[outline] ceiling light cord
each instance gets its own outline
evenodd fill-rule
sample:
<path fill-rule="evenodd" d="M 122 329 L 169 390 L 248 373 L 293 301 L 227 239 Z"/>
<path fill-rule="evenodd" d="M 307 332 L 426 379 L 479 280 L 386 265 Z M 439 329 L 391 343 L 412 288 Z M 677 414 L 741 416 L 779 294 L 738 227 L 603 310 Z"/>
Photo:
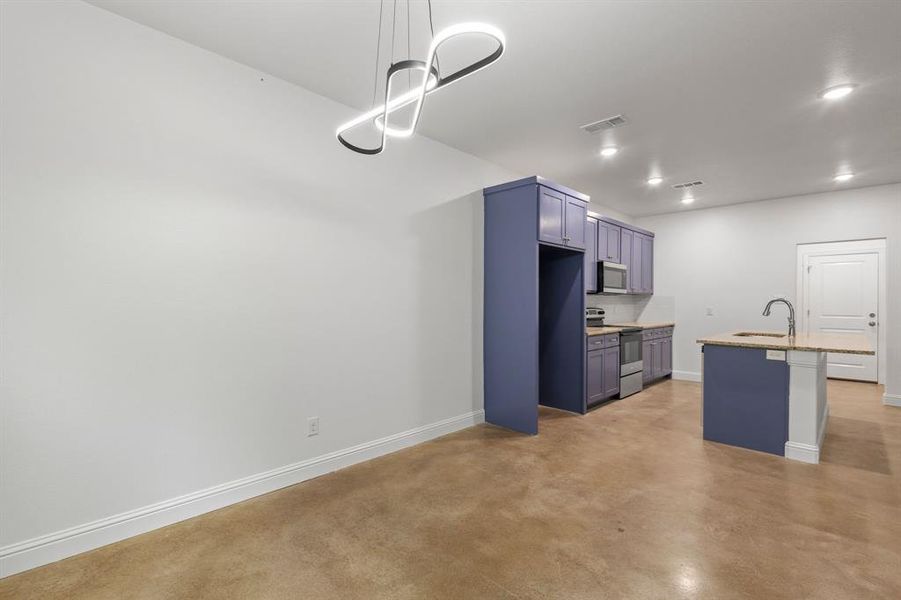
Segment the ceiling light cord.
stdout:
<path fill-rule="evenodd" d="M 410 4 L 409 0 L 406 0 L 406 17 L 407 21 L 406 25 L 407 29 L 407 60 L 411 60 L 411 41 L 410 18 Z M 408 69 L 408 90 L 412 90 L 412 71 Z"/>
<path fill-rule="evenodd" d="M 395 40 L 396 18 L 397 0 L 394 0 L 393 5 L 392 24 L 391 47 L 391 58 L 390 63 L 393 67 L 394 62 L 395 52 Z"/>
<path fill-rule="evenodd" d="M 376 59 L 374 73 L 373 96 L 372 95 L 371 107 L 375 107 L 377 95 L 379 76 L 380 51 L 381 43 L 382 20 L 384 0 L 380 0 L 379 11 L 379 22 L 377 38 L 377 46 Z"/>
<path fill-rule="evenodd" d="M 428 0 L 428 12 L 430 31 L 431 36 L 434 40 L 434 29 L 433 24 L 432 9 L 431 0 Z M 436 48 L 435 59 L 435 65 L 440 75 L 440 63 Z"/>

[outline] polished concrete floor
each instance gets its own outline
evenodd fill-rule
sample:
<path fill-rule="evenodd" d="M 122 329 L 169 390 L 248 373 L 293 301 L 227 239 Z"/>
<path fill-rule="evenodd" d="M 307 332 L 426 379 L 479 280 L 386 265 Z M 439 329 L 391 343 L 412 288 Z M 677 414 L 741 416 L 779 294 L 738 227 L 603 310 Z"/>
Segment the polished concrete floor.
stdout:
<path fill-rule="evenodd" d="M 584 417 L 543 410 L 540 435 L 530 437 L 483 425 L 110 546 L 0 581 L 0 598 L 219 598 L 385 598 L 668 599 L 681 598 L 838 599 L 901 598 L 901 409 L 882 406 L 880 386 L 835 381 L 829 383 L 831 414 L 822 463 L 815 466 L 701 440 L 699 384 L 666 381 L 630 398 L 600 408 Z"/>

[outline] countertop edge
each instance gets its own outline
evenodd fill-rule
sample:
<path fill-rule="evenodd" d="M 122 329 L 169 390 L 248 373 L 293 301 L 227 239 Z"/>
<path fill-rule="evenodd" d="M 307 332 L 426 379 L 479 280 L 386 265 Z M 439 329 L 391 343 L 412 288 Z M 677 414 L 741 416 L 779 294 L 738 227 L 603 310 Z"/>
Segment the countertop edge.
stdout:
<path fill-rule="evenodd" d="M 712 345 L 753 349 L 766 349 L 786 351 L 831 352 L 844 354 L 865 355 L 874 355 L 877 353 L 872 350 L 864 350 L 833 347 L 806 345 L 804 344 L 796 345 L 769 343 L 762 341 L 726 340 L 716 339 L 702 338 L 696 340 L 696 343 L 704 345 Z"/>
<path fill-rule="evenodd" d="M 589 337 L 600 335 L 605 335 L 622 332 L 627 328 L 638 328 L 642 330 L 675 327 L 675 322 L 654 322 L 645 324 L 637 323 L 625 323 L 614 326 L 590 327 L 586 327 L 586 335 Z M 589 334 L 588 329 L 604 330 Z"/>

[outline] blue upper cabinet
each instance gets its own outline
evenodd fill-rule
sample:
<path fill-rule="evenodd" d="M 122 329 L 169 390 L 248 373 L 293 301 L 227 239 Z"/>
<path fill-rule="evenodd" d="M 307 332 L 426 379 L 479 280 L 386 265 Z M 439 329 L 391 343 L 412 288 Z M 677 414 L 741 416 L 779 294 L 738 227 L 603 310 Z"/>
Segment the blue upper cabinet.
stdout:
<path fill-rule="evenodd" d="M 641 244 L 641 282 L 640 289 L 642 294 L 653 294 L 653 267 L 654 263 L 653 259 L 654 241 L 653 237 L 643 234 L 636 234 L 640 236 Z"/>
<path fill-rule="evenodd" d="M 620 262 L 627 266 L 627 283 L 626 287 L 628 293 L 634 293 L 634 276 L 632 256 L 633 244 L 635 234 L 632 230 L 623 228 L 621 232 L 621 258 Z"/>
<path fill-rule="evenodd" d="M 539 220 L 538 239 L 543 242 L 559 245 L 564 245 L 564 230 L 566 203 L 566 195 L 562 193 L 540 185 L 539 190 Z"/>
<path fill-rule="evenodd" d="M 620 226 L 604 221 L 599 221 L 598 226 L 598 260 L 619 263 L 621 262 L 621 241 L 622 229 Z"/>
<path fill-rule="evenodd" d="M 586 246 L 586 235 L 587 203 L 579 199 L 567 195 L 566 200 L 564 219 L 564 242 L 567 247 L 585 250 Z"/>
<path fill-rule="evenodd" d="M 653 294 L 653 260 L 654 238 L 649 235 L 636 231 L 632 232 L 630 261 L 628 265 L 630 275 L 629 279 L 630 283 L 629 289 L 630 293 L 639 294 Z"/>
<path fill-rule="evenodd" d="M 586 239 L 584 265 L 585 289 L 586 293 L 597 293 L 597 269 L 596 264 L 599 259 L 598 256 L 599 240 L 598 236 L 599 226 L 598 220 L 589 216 L 586 221 Z"/>
<path fill-rule="evenodd" d="M 630 261 L 627 266 L 630 274 L 630 285 L 629 289 L 630 293 L 639 294 L 643 293 L 642 282 L 643 278 L 642 269 L 643 264 L 642 259 L 642 251 L 644 247 L 642 243 L 642 235 L 637 232 L 633 232 L 631 239 L 631 246 Z"/>
<path fill-rule="evenodd" d="M 653 294 L 654 248 L 654 234 L 649 231 L 617 221 L 608 217 L 602 217 L 597 220 L 597 260 L 621 263 L 627 267 L 627 293 L 632 294 Z"/>
<path fill-rule="evenodd" d="M 540 242 L 581 250 L 586 249 L 586 237 L 587 201 L 541 184 L 538 188 L 539 216 L 538 238 Z"/>

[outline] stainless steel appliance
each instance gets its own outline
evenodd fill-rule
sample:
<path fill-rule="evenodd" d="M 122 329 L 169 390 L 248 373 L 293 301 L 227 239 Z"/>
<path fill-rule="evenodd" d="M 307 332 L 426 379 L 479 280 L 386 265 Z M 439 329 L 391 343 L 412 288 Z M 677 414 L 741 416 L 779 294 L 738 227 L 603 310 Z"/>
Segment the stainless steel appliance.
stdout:
<path fill-rule="evenodd" d="M 643 390 L 642 330 L 638 328 L 625 328 L 620 334 L 620 398 L 624 398 Z"/>
<path fill-rule="evenodd" d="M 626 265 L 607 261 L 597 261 L 597 288 L 600 294 L 623 294 L 627 293 L 627 269 Z"/>
<path fill-rule="evenodd" d="M 590 308 L 586 308 L 586 326 L 591 327 L 604 327 L 605 309 L 601 308 Z"/>

